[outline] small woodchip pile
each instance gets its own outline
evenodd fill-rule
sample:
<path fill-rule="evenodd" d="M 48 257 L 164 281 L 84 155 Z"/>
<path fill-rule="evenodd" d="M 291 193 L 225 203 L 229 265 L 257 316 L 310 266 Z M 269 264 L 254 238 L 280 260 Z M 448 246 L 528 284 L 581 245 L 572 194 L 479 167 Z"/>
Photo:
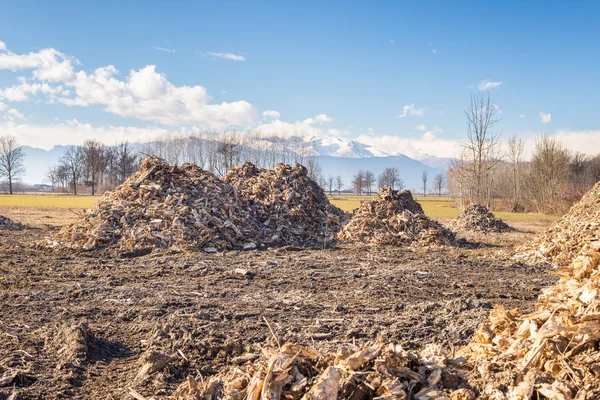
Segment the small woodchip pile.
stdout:
<path fill-rule="evenodd" d="M 582 199 L 578 202 L 555 224 L 531 242 L 521 247 L 519 257 L 548 261 L 559 266 L 567 266 L 587 243 L 600 240 L 600 183 L 598 183 L 584 195 Z"/>
<path fill-rule="evenodd" d="M 532 398 L 571 399 L 584 399 L 599 398 L 600 394 L 600 322 L 600 269 L 598 263 L 600 259 L 599 245 L 585 248 L 569 267 L 559 271 L 560 280 L 557 284 L 542 291 L 534 312 L 521 316 L 518 310 L 507 311 L 497 306 L 475 335 L 473 341 L 458 353 L 468 357 L 468 364 L 474 367 L 470 380 L 470 384 L 476 384 L 484 397 L 492 399 L 528 399 Z"/>
<path fill-rule="evenodd" d="M 248 161 L 241 166 L 230 169 L 224 177 L 224 181 L 234 186 L 239 196 L 246 200 L 252 205 L 254 213 L 260 223 L 270 230 L 275 232 L 272 241 L 301 244 L 322 242 L 323 238 L 331 236 L 338 232 L 345 213 L 331 204 L 321 187 L 308 176 L 307 169 L 298 163 L 294 167 L 281 163 L 273 169 L 259 169 Z"/>
<path fill-rule="evenodd" d="M 189 251 L 203 250 L 209 252 L 234 248 L 252 249 L 259 245 L 304 244 L 322 243 L 323 239 L 338 232 L 343 212 L 330 204 L 322 189 L 308 177 L 304 167 L 280 164 L 273 170 L 261 170 L 250 164 L 231 170 L 223 180 L 192 164 L 173 166 L 156 157 L 147 157 L 137 172 L 112 192 L 108 192 L 77 222 L 64 228 L 48 242 L 50 246 L 89 250 L 98 248 L 111 247 L 126 252 L 156 248 L 171 248 Z"/>
<path fill-rule="evenodd" d="M 231 367 L 200 383 L 190 376 L 178 389 L 173 397 L 180 400 L 209 399 L 248 400 L 269 399 L 309 400 L 360 399 L 376 398 L 381 399 L 434 399 L 471 400 L 475 398 L 474 393 L 463 386 L 463 377 L 447 367 L 452 363 L 439 346 L 428 346 L 419 354 L 407 353 L 400 345 L 378 343 L 361 348 L 341 347 L 333 354 L 320 354 L 316 349 L 287 343 L 277 350 L 264 349 L 257 360 L 257 355 L 249 354 L 249 361 L 238 367 Z"/>
<path fill-rule="evenodd" d="M 0 230 L 21 230 L 25 229 L 25 226 L 20 223 L 14 221 L 7 217 L 0 215 Z"/>
<path fill-rule="evenodd" d="M 407 245 L 437 245 L 441 244 L 450 245 L 455 244 L 455 235 L 449 230 L 438 223 L 426 217 L 420 205 L 413 198 L 409 190 L 401 191 L 384 188 L 378 192 L 378 197 L 374 200 L 363 203 L 352 218 L 338 234 L 337 238 L 343 241 L 360 242 L 374 244 Z"/>
<path fill-rule="evenodd" d="M 486 233 L 495 232 L 504 232 L 511 231 L 514 229 L 511 227 L 492 213 L 484 206 L 476 204 L 472 204 L 464 209 L 454 222 L 449 226 L 456 231 L 470 231 Z"/>

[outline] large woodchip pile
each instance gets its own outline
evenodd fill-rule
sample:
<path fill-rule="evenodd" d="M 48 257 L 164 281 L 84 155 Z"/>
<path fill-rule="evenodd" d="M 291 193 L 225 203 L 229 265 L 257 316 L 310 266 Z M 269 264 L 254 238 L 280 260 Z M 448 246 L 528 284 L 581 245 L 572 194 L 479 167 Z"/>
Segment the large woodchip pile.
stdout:
<path fill-rule="evenodd" d="M 137 172 L 115 190 L 107 193 L 77 222 L 64 228 L 49 241 L 51 246 L 90 250 L 105 247 L 112 247 L 122 251 L 132 251 L 155 248 L 175 248 L 192 251 L 204 250 L 210 252 L 234 248 L 253 248 L 259 245 L 306 244 L 322 241 L 326 234 L 335 234 L 339 229 L 341 211 L 331 205 L 320 187 L 308 177 L 304 167 L 280 164 L 273 170 L 260 170 L 250 164 L 231 170 L 223 180 L 192 164 L 173 166 L 156 157 L 148 157 Z"/>
<path fill-rule="evenodd" d="M 531 242 L 519 249 L 519 256 L 536 260 L 545 260 L 559 266 L 567 266 L 587 243 L 600 240 L 600 183 L 597 184 L 585 194 L 581 200 L 577 203 L 555 224 Z"/>
<path fill-rule="evenodd" d="M 428 346 L 419 354 L 406 352 L 400 345 L 377 343 L 361 348 L 348 346 L 339 348 L 336 353 L 322 354 L 312 348 L 285 343 L 280 349 L 263 349 L 261 355 L 249 354 L 249 362 L 237 367 L 231 367 L 200 383 L 191 377 L 179 387 L 173 397 L 180 400 L 219 399 L 237 400 L 250 399 L 330 400 L 339 399 L 425 399 L 470 400 L 475 398 L 473 391 L 463 387 L 463 379 L 448 367 L 451 362 L 439 346 Z"/>
<path fill-rule="evenodd" d="M 21 230 L 25 229 L 25 226 L 20 223 L 14 221 L 7 217 L 0 215 L 0 230 Z"/>
<path fill-rule="evenodd" d="M 542 291 L 534 312 L 521 316 L 518 310 L 508 311 L 498 306 L 478 331 L 470 344 L 460 351 L 461 355 L 469 357 L 468 363 L 474 368 L 470 378 L 471 384 L 476 384 L 484 397 L 495 399 L 528 399 L 532 398 L 569 399 L 595 399 L 600 397 L 600 271 L 598 263 L 600 259 L 599 247 L 596 243 L 595 248 L 586 247 L 570 266 L 559 272 L 560 279 L 557 284 Z"/>
<path fill-rule="evenodd" d="M 458 217 L 450 226 L 453 229 L 459 231 L 469 231 L 485 233 L 496 232 L 504 232 L 511 231 L 514 229 L 511 227 L 492 213 L 484 206 L 476 204 L 472 204 L 464 209 Z"/>
<path fill-rule="evenodd" d="M 345 213 L 331 204 L 321 187 L 308 176 L 307 169 L 298 163 L 294 167 L 281 163 L 273 169 L 260 169 L 249 162 L 245 162 L 242 166 L 230 169 L 223 180 L 236 188 L 238 195 L 248 201 L 252 206 L 256 216 L 263 225 L 275 233 L 271 240 L 286 243 L 316 243 L 322 241 L 324 237 L 332 236 L 339 231 Z"/>
<path fill-rule="evenodd" d="M 413 198 L 410 191 L 398 191 L 390 189 L 383 189 L 378 192 L 376 199 L 363 203 L 352 218 L 338 234 L 338 239 L 345 241 L 375 244 L 404 245 L 420 245 L 455 244 L 455 236 L 452 232 L 438 223 L 426 217 L 420 205 Z"/>
<path fill-rule="evenodd" d="M 175 246 L 183 250 L 220 249 L 243 246 L 264 239 L 265 235 L 252 215 L 252 210 L 248 203 L 236 197 L 234 188 L 208 172 L 194 165 L 172 166 L 157 157 L 149 157 L 143 161 L 139 170 L 112 192 L 108 192 L 77 222 L 64 228 L 53 238 L 54 244 L 62 244 L 68 247 L 86 249 L 113 246 L 125 251 L 153 247 L 164 248 Z"/>

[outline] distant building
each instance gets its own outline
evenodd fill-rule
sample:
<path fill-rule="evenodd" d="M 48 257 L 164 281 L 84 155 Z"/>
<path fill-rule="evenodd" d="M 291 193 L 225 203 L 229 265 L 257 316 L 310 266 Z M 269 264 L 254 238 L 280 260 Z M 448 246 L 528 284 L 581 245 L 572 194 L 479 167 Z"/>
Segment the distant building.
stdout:
<path fill-rule="evenodd" d="M 41 191 L 45 191 L 47 192 L 52 191 L 53 187 L 51 185 L 43 184 L 35 184 L 34 186 L 36 190 Z"/>

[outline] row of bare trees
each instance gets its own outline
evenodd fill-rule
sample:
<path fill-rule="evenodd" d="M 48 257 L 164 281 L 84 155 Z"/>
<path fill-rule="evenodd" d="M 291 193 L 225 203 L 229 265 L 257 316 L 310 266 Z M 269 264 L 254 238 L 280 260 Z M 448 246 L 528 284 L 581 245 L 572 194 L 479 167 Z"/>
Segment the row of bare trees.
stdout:
<path fill-rule="evenodd" d="M 404 182 L 400 176 L 399 170 L 395 167 L 388 167 L 376 178 L 374 172 L 367 170 L 360 170 L 354 175 L 351 183 L 352 189 L 356 194 L 360 195 L 364 194 L 371 195 L 376 182 L 378 189 L 389 188 L 400 190 L 404 188 Z"/>
<path fill-rule="evenodd" d="M 505 146 L 501 145 L 499 132 L 495 128 L 498 121 L 496 117 L 497 107 L 491 102 L 489 94 L 472 95 L 469 106 L 465 112 L 467 123 L 467 139 L 462 143 L 460 157 L 452 162 L 447 175 L 448 187 L 451 194 L 459 199 L 461 207 L 466 201 L 492 207 L 498 205 L 496 200 L 500 199 L 502 204 L 508 204 L 508 208 L 513 211 L 535 211 L 545 213 L 563 213 L 593 185 L 600 180 L 600 156 L 592 157 L 569 151 L 560 140 L 542 133 L 537 137 L 530 160 L 525 159 L 525 142 L 514 135 L 507 141 Z"/>
<path fill-rule="evenodd" d="M 91 194 L 97 193 L 99 188 L 104 190 L 112 188 L 121 183 L 136 170 L 141 159 L 149 155 L 157 156 L 173 164 L 193 163 L 219 176 L 223 176 L 230 168 L 240 165 L 247 161 L 264 168 L 273 168 L 279 163 L 299 163 L 305 166 L 310 177 L 325 188 L 328 183 L 314 154 L 310 153 L 307 143 L 299 137 L 288 138 L 266 137 L 260 135 L 237 132 L 218 133 L 212 132 L 190 135 L 166 135 L 148 143 L 133 146 L 127 142 L 118 143 L 114 146 L 107 146 L 96 140 L 88 140 L 81 146 L 70 146 L 57 165 L 50 168 L 46 176 L 54 188 L 76 194 L 82 186 L 90 188 Z M 338 177 L 334 180 L 337 184 L 338 192 L 342 190 L 343 181 Z M 332 183 L 329 190 L 333 189 Z"/>
<path fill-rule="evenodd" d="M 126 180 L 139 166 L 139 155 L 132 145 L 125 141 L 112 146 L 107 146 L 96 140 L 86 140 L 82 146 L 70 146 L 61 158 L 58 164 L 50 167 L 47 173 L 47 178 L 55 190 L 71 191 L 75 196 L 78 192 L 78 187 L 82 186 L 89 187 L 92 195 L 97 194 L 98 188 L 105 189 L 110 189 Z"/>

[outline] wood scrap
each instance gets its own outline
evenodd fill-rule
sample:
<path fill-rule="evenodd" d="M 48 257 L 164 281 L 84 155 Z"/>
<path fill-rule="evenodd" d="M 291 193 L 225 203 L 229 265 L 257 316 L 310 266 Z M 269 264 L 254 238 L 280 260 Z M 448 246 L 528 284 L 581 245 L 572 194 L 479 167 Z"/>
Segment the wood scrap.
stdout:
<path fill-rule="evenodd" d="M 517 258 L 532 261 L 546 261 L 559 266 L 567 266 L 574 259 L 584 246 L 591 242 L 596 242 L 600 240 L 600 182 L 593 187 L 585 194 L 580 201 L 573 205 L 569 212 L 563 216 L 552 226 L 532 241 L 520 247 L 517 251 Z"/>
<path fill-rule="evenodd" d="M 473 341 L 459 352 L 473 369 L 470 379 L 485 394 L 494 393 L 494 398 L 557 398 L 572 399 L 585 387 L 589 398 L 597 398 L 600 394 L 600 387 L 597 383 L 600 369 L 600 325 L 596 317 L 600 309 L 600 267 L 600 244 L 592 243 L 584 248 L 571 265 L 558 272 L 561 278 L 557 284 L 543 290 L 538 300 L 534 313 L 521 315 L 518 310 L 506 310 L 498 305 L 475 334 Z"/>

